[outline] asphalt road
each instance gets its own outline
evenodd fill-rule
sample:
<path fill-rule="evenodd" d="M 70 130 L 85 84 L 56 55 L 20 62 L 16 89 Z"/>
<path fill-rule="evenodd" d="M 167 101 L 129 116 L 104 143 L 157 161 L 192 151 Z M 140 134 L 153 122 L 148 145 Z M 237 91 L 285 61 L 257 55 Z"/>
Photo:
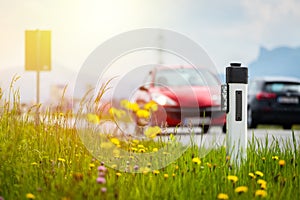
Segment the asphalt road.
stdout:
<path fill-rule="evenodd" d="M 190 145 L 192 141 L 199 146 L 203 146 L 210 148 L 219 147 L 226 144 L 226 134 L 223 134 L 221 128 L 216 127 L 212 127 L 207 134 L 201 135 L 201 128 L 193 128 L 189 129 L 187 128 L 174 130 L 170 129 L 167 131 L 171 133 L 173 132 L 177 132 L 177 139 L 182 143 L 186 145 Z M 255 139 L 255 144 L 257 148 L 258 144 L 264 148 L 267 144 L 270 148 L 270 146 L 278 141 L 278 145 L 282 148 L 288 147 L 293 148 L 292 130 L 274 129 L 248 129 L 247 135 L 249 143 L 251 143 L 252 139 Z M 297 146 L 300 146 L 300 131 L 296 130 L 294 133 L 296 140 Z M 167 137 L 168 136 L 162 136 Z"/>
<path fill-rule="evenodd" d="M 169 136 L 171 133 L 175 136 L 177 140 L 183 144 L 188 146 L 193 143 L 199 146 L 202 146 L 209 149 L 216 148 L 223 146 L 226 146 L 226 134 L 223 134 L 221 127 L 211 127 L 207 134 L 201 134 L 201 128 L 178 128 L 176 129 L 172 128 L 164 129 L 162 134 L 157 138 L 165 141 L 169 140 Z M 251 142 L 254 138 L 256 147 L 265 147 L 266 145 L 269 147 L 273 144 L 277 142 L 281 149 L 294 147 L 292 136 L 292 130 L 275 129 L 271 127 L 271 128 L 248 129 L 247 134 L 248 140 L 251 144 Z M 135 137 L 135 130 L 134 126 L 121 124 L 115 125 L 115 123 L 107 121 L 100 126 L 98 130 L 103 133 L 113 133 L 111 132 L 122 134 L 129 134 Z M 294 132 L 296 140 L 297 147 L 300 147 L 300 130 L 295 130 Z M 79 128 L 85 127 L 85 123 L 79 126 Z"/>

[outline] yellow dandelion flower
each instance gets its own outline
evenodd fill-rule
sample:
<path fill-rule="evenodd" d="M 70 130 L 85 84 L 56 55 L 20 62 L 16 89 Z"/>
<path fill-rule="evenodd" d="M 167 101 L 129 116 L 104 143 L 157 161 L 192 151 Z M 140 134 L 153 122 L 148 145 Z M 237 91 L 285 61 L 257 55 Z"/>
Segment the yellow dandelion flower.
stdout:
<path fill-rule="evenodd" d="M 192 162 L 197 164 L 200 165 L 201 163 L 201 161 L 199 157 L 196 157 L 192 159 Z"/>
<path fill-rule="evenodd" d="M 109 109 L 109 114 L 113 117 L 117 117 L 115 118 L 120 119 L 124 117 L 125 115 L 126 117 L 126 112 L 124 110 L 120 110 L 112 107 L 112 108 Z"/>
<path fill-rule="evenodd" d="M 141 144 L 136 147 L 140 148 L 145 148 L 144 145 Z"/>
<path fill-rule="evenodd" d="M 100 123 L 100 119 L 98 115 L 90 113 L 88 114 L 87 115 L 87 120 L 92 123 L 95 124 L 99 124 Z"/>
<path fill-rule="evenodd" d="M 257 183 L 261 185 L 262 184 L 266 184 L 268 182 L 264 181 L 266 180 L 260 179 L 256 181 L 258 182 Z"/>
<path fill-rule="evenodd" d="M 227 194 L 223 193 L 219 193 L 217 197 L 217 199 L 221 200 L 225 200 L 229 199 L 229 196 Z"/>
<path fill-rule="evenodd" d="M 117 172 L 116 175 L 118 177 L 120 177 L 122 174 L 119 172 Z"/>
<path fill-rule="evenodd" d="M 267 188 L 267 184 L 265 183 L 266 184 L 261 184 L 260 187 L 262 190 L 266 190 Z"/>
<path fill-rule="evenodd" d="M 255 196 L 260 197 L 266 197 L 267 196 L 267 192 L 264 190 L 257 190 L 256 189 Z"/>
<path fill-rule="evenodd" d="M 140 171 L 144 174 L 148 174 L 146 173 L 150 172 L 150 168 L 146 167 L 141 167 L 139 171 Z"/>
<path fill-rule="evenodd" d="M 175 170 L 178 170 L 179 168 L 179 166 L 177 164 L 175 167 Z"/>
<path fill-rule="evenodd" d="M 153 174 L 158 175 L 160 172 L 157 170 L 153 170 L 153 172 L 152 170 Z"/>
<path fill-rule="evenodd" d="M 33 166 L 37 165 L 37 162 L 32 162 L 31 165 L 33 165 Z"/>
<path fill-rule="evenodd" d="M 253 179 L 257 178 L 255 177 L 257 176 L 253 173 L 251 172 L 247 174 Z"/>
<path fill-rule="evenodd" d="M 116 169 L 117 167 L 117 165 L 116 164 L 112 164 L 111 167 L 111 168 Z"/>
<path fill-rule="evenodd" d="M 94 163 L 90 163 L 89 166 L 90 168 L 94 168 L 95 166 L 95 164 Z"/>
<path fill-rule="evenodd" d="M 156 102 L 155 101 L 152 101 L 148 102 L 148 103 L 144 105 L 144 109 L 155 112 L 156 111 L 158 110 L 158 107 Z"/>
<path fill-rule="evenodd" d="M 138 152 L 141 153 L 145 153 L 147 151 L 144 149 L 139 149 Z"/>
<path fill-rule="evenodd" d="M 264 174 L 260 171 L 257 171 L 254 173 L 258 176 L 263 177 Z"/>
<path fill-rule="evenodd" d="M 156 152 L 158 151 L 158 148 L 152 148 L 154 149 L 151 151 Z"/>
<path fill-rule="evenodd" d="M 138 149 L 134 147 L 131 147 L 131 150 L 134 152 L 138 151 Z"/>
<path fill-rule="evenodd" d="M 130 105 L 130 109 L 128 110 L 131 110 L 135 112 L 139 110 L 139 105 L 136 103 L 131 103 Z"/>
<path fill-rule="evenodd" d="M 248 191 L 248 187 L 246 186 L 240 186 L 236 188 L 235 187 L 235 192 L 239 194 L 244 193 L 246 193 Z"/>
<path fill-rule="evenodd" d="M 175 177 L 177 175 L 174 173 L 173 172 L 172 177 Z"/>
<path fill-rule="evenodd" d="M 146 118 L 146 119 L 150 117 L 150 112 L 148 110 L 140 109 L 141 110 L 137 110 L 136 113 L 137 117 L 142 118 Z"/>
<path fill-rule="evenodd" d="M 286 164 L 285 160 L 279 160 L 279 162 L 278 162 L 281 167 L 282 167 Z"/>
<path fill-rule="evenodd" d="M 135 144 L 139 144 L 139 140 L 135 139 L 131 141 Z"/>
<path fill-rule="evenodd" d="M 26 196 L 27 199 L 35 199 L 35 195 L 34 195 L 31 193 L 27 193 Z"/>
<path fill-rule="evenodd" d="M 236 183 L 238 181 L 238 177 L 233 175 L 228 175 L 227 178 L 228 180 L 234 183 Z"/>
<path fill-rule="evenodd" d="M 164 174 L 164 178 L 168 179 L 167 178 L 170 176 L 168 174 Z"/>
<path fill-rule="evenodd" d="M 149 170 L 144 170 L 141 172 L 145 175 L 149 173 Z"/>
<path fill-rule="evenodd" d="M 206 163 L 208 168 L 211 168 L 212 166 L 212 164 L 210 163 Z"/>
<path fill-rule="evenodd" d="M 161 133 L 161 131 L 160 127 L 156 126 L 152 126 L 154 127 L 148 127 L 144 132 L 145 135 L 149 138 L 154 138 L 158 135 L 157 134 Z"/>
<path fill-rule="evenodd" d="M 261 179 L 260 179 L 258 181 L 257 179 L 257 184 L 259 184 L 261 189 L 264 190 L 268 189 L 267 188 L 267 182 L 265 180 Z"/>
<path fill-rule="evenodd" d="M 267 189 L 267 182 L 265 180 L 261 179 L 259 179 L 258 181 L 257 179 L 257 184 L 261 185 L 260 186 L 260 189 L 265 190 Z"/>
<path fill-rule="evenodd" d="M 58 161 L 63 162 L 65 162 L 65 159 L 61 158 L 58 158 Z"/>
<path fill-rule="evenodd" d="M 120 144 L 120 142 L 118 138 L 111 138 L 110 140 L 113 144 L 118 145 Z"/>
<path fill-rule="evenodd" d="M 264 157 L 260 158 L 264 161 L 267 159 Z"/>
<path fill-rule="evenodd" d="M 122 100 L 120 103 L 122 107 L 128 110 L 130 110 L 135 112 L 140 109 L 139 108 L 139 107 L 137 103 L 133 103 L 127 100 Z"/>
<path fill-rule="evenodd" d="M 277 156 L 272 156 L 273 161 L 274 160 L 278 160 L 280 158 Z"/>

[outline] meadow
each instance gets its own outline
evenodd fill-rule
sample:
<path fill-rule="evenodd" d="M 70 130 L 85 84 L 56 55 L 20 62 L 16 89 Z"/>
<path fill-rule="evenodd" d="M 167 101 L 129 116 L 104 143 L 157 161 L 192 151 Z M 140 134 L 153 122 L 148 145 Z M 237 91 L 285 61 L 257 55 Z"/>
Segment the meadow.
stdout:
<path fill-rule="evenodd" d="M 175 158 L 166 166 L 158 169 L 156 163 L 150 161 L 138 166 L 133 156 L 122 157 L 122 155 L 108 154 L 106 158 L 97 156 L 83 143 L 77 128 L 67 124 L 68 118 L 74 117 L 74 114 L 61 112 L 47 113 L 47 122 L 42 120 L 38 123 L 32 119 L 32 111 L 20 115 L 18 108 L 19 100 L 8 101 L 2 100 L 0 111 L 0 199 L 57 199 L 61 200 L 90 199 L 222 199 L 300 199 L 299 164 L 300 162 L 298 140 L 291 131 L 294 145 L 284 144 L 282 149 L 279 145 L 279 139 L 272 143 L 269 148 L 262 146 L 269 141 L 259 141 L 254 138 L 250 141 L 246 159 L 238 166 L 227 156 L 225 147 L 220 147 L 212 150 L 204 157 L 199 157 L 199 147 L 194 142 L 178 159 L 174 153 L 175 148 L 183 148 L 175 142 L 174 135 L 155 137 L 170 137 L 170 148 L 163 148 L 167 145 L 151 137 L 145 140 L 123 140 L 112 133 L 97 137 L 107 139 L 105 148 L 121 149 L 141 156 L 157 152 L 161 148 L 165 149 L 162 155 Z"/>

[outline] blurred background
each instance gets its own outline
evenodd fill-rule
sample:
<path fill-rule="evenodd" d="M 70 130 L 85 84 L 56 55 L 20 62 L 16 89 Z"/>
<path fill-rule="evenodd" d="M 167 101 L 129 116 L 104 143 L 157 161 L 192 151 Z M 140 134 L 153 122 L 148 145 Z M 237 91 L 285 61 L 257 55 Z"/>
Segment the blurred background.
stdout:
<path fill-rule="evenodd" d="M 249 73 L 250 79 L 257 76 L 266 75 L 292 76 L 300 79 L 300 0 L 269 0 L 265 1 L 255 0 L 231 0 L 223 1 L 213 0 L 209 1 L 199 0 L 113 0 L 109 1 L 99 0 L 60 0 L 12 0 L 0 2 L 0 85 L 3 91 L 7 91 L 13 75 L 20 75 L 20 79 L 16 82 L 15 87 L 20 90 L 20 99 L 22 103 L 34 104 L 36 100 L 36 73 L 32 71 L 25 71 L 25 30 L 51 30 L 52 37 L 51 44 L 51 71 L 41 71 L 40 76 L 40 102 L 46 105 L 53 105 L 59 101 L 66 86 L 65 99 L 71 101 L 77 74 L 86 59 L 94 49 L 105 41 L 121 33 L 135 29 L 151 27 L 171 30 L 187 36 L 201 46 L 206 52 L 214 63 L 223 82 L 225 69 L 230 62 L 238 61 L 249 67 Z M 147 53 L 143 55 L 135 55 L 132 59 L 140 58 L 142 64 L 147 58 L 151 63 L 178 64 L 179 61 L 159 52 Z M 103 80 L 107 80 L 113 76 L 123 76 L 131 63 L 130 56 L 116 62 L 109 72 L 104 75 Z M 89 76 L 94 74 L 86 74 L 86 80 L 80 83 L 83 92 L 94 86 L 89 85 Z M 133 81 L 127 84 L 136 85 L 140 83 L 144 75 L 134 78 L 128 78 Z M 163 47 L 164 41 L 164 35 L 156 37 L 158 41 Z M 126 95 L 129 91 L 118 91 L 119 99 Z"/>

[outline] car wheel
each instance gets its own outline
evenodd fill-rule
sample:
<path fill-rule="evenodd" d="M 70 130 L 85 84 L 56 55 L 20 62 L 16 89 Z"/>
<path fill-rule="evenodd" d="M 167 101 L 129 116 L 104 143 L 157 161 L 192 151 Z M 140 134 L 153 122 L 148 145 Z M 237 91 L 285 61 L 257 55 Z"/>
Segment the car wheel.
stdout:
<path fill-rule="evenodd" d="M 203 125 L 202 127 L 202 131 L 204 134 L 208 133 L 210 126 L 208 125 Z"/>
<path fill-rule="evenodd" d="M 290 124 L 284 124 L 283 127 L 284 130 L 290 130 L 292 127 L 292 125 Z"/>
<path fill-rule="evenodd" d="M 255 119 L 253 117 L 253 112 L 251 108 L 249 107 L 248 106 L 247 115 L 247 122 L 248 128 L 255 128 L 257 127 L 257 123 Z"/>
<path fill-rule="evenodd" d="M 225 123 L 222 128 L 222 133 L 226 134 L 227 132 L 227 130 L 226 123 Z"/>

